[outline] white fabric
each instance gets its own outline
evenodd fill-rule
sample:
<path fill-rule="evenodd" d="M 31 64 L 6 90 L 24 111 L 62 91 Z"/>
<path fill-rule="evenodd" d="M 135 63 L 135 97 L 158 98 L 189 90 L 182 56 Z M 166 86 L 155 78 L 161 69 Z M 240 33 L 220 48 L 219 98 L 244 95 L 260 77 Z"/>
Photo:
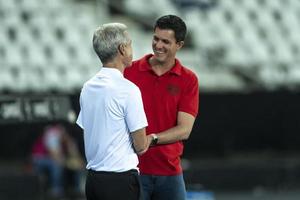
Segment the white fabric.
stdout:
<path fill-rule="evenodd" d="M 80 104 L 81 110 L 77 120 L 77 124 L 84 129 L 84 140 L 87 163 L 86 168 L 98 171 L 109 171 L 120 172 L 132 169 L 137 169 L 138 159 L 133 148 L 130 134 L 129 133 L 148 126 L 144 110 L 140 91 L 136 85 L 124 78 L 121 72 L 117 69 L 107 68 L 103 67 L 97 74 L 84 84 L 80 97 Z"/>
<path fill-rule="evenodd" d="M 62 151 L 61 146 L 61 140 L 62 134 L 58 128 L 52 127 L 53 128 L 49 128 L 45 134 L 44 141 L 45 144 L 48 150 L 49 149 L 59 151 L 59 152 Z"/>

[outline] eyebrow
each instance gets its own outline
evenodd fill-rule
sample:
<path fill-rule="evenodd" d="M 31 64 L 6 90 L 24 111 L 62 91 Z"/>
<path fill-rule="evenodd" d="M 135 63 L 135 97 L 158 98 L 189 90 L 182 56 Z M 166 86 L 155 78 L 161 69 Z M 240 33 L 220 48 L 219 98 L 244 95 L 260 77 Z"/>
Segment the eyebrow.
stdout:
<path fill-rule="evenodd" d="M 170 43 L 171 41 L 167 39 L 162 39 L 158 37 L 155 35 L 153 37 L 154 39 L 158 39 L 161 40 L 165 43 Z"/>

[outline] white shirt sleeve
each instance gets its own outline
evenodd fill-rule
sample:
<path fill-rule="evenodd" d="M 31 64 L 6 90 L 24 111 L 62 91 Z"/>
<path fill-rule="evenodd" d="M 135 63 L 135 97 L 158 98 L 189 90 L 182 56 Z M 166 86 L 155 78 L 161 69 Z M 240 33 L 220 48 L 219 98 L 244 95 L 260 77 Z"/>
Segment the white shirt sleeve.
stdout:
<path fill-rule="evenodd" d="M 82 111 L 80 110 L 79 114 L 77 120 L 76 119 L 76 124 L 82 128 L 83 129 L 84 129 L 83 124 L 83 123 L 82 119 L 83 121 L 82 116 Z M 79 98 L 80 104 L 80 109 L 82 108 L 82 101 L 81 97 L 82 99 L 82 94 L 80 94 L 80 100 Z"/>
<path fill-rule="evenodd" d="M 136 86 L 131 90 L 131 94 L 128 97 L 126 102 L 125 119 L 130 132 L 133 132 L 140 129 L 145 127 L 148 125 L 146 117 L 142 100 L 141 93 L 137 86 Z"/>
<path fill-rule="evenodd" d="M 82 112 L 80 111 L 76 122 L 78 126 L 80 126 L 83 130 L 84 128 L 82 122 Z"/>

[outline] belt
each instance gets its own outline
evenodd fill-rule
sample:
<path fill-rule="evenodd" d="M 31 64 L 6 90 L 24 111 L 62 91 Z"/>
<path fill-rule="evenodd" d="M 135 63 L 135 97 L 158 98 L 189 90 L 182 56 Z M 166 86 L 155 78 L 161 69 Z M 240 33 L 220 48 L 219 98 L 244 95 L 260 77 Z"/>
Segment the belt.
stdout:
<path fill-rule="evenodd" d="M 105 171 L 97 171 L 90 169 L 88 169 L 88 172 L 95 174 L 111 174 L 111 175 L 113 174 L 118 175 L 116 174 L 124 175 L 128 174 L 128 175 L 132 174 L 136 174 L 140 173 L 137 171 L 139 170 L 133 169 L 127 171 L 121 172 Z"/>

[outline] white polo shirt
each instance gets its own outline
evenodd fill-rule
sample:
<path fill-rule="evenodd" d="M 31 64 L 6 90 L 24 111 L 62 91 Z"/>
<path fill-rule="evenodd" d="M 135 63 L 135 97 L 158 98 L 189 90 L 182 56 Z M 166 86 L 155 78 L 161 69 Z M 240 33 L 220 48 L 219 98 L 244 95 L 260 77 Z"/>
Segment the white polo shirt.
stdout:
<path fill-rule="evenodd" d="M 80 112 L 76 123 L 84 130 L 84 143 L 87 162 L 86 168 L 98 171 L 106 171 L 121 172 L 133 169 L 137 169 L 138 161 L 138 157 L 134 151 L 130 133 L 137 130 L 148 126 L 144 111 L 140 89 L 135 84 L 124 78 L 122 73 L 118 70 L 113 68 L 103 68 L 93 77 L 84 84 L 80 96 Z"/>

